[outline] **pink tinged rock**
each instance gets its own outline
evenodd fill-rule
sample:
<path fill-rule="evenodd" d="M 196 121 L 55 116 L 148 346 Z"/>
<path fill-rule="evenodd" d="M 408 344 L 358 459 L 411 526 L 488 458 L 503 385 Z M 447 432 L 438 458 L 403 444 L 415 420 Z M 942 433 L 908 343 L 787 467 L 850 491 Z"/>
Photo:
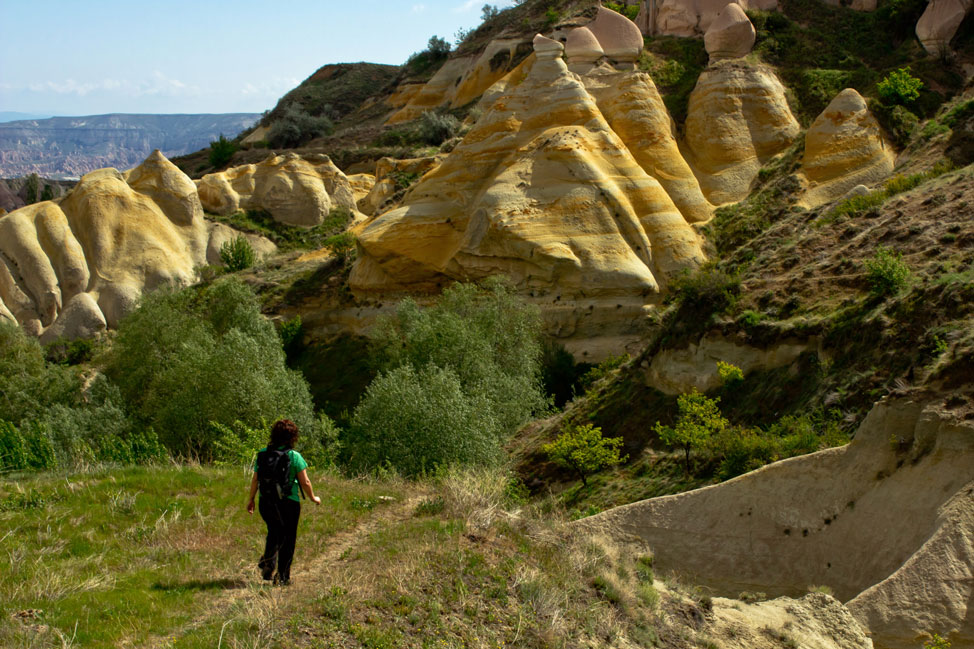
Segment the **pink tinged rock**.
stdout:
<path fill-rule="evenodd" d="M 756 38 L 756 32 L 744 11 L 739 5 L 732 3 L 724 7 L 707 31 L 704 38 L 706 49 L 711 58 L 740 58 L 750 53 Z"/>
<path fill-rule="evenodd" d="M 643 48 L 643 37 L 637 25 L 623 15 L 600 6 L 595 20 L 591 23 L 587 27 L 597 39 L 606 55 L 615 62 L 630 63 L 635 61 L 639 56 Z"/>
<path fill-rule="evenodd" d="M 949 48 L 949 44 L 972 5 L 972 0 L 931 0 L 918 22 L 916 28 L 916 35 L 927 52 L 932 55 L 938 56 Z"/>
<path fill-rule="evenodd" d="M 605 55 L 602 47 L 592 31 L 586 27 L 580 27 L 574 29 L 569 32 L 565 46 L 565 52 L 566 58 L 569 64 L 578 62 L 587 63 L 594 63 Z"/>

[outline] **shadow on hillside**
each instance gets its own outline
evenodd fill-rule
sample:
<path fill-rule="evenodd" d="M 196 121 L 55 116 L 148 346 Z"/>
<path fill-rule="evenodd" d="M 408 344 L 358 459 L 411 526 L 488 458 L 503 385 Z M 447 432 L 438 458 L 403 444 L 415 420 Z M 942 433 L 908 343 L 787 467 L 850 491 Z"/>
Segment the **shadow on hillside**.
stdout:
<path fill-rule="evenodd" d="M 246 580 L 238 578 L 222 578 L 224 579 L 159 582 L 152 585 L 152 589 L 170 592 L 204 591 L 213 590 L 231 590 L 245 588 L 247 584 Z"/>

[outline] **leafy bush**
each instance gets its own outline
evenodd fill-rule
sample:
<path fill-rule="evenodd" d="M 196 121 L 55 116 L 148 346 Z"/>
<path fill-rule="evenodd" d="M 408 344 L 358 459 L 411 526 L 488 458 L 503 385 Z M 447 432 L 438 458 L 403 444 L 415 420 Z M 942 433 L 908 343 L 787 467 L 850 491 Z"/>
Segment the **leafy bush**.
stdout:
<path fill-rule="evenodd" d="M 451 47 L 449 43 L 444 39 L 434 35 L 429 39 L 426 51 L 435 57 L 444 57 L 449 54 Z"/>
<path fill-rule="evenodd" d="M 25 196 L 24 200 L 27 205 L 36 203 L 38 199 L 39 183 L 39 179 L 38 174 L 34 173 L 29 175 L 26 181 L 24 188 Z"/>
<path fill-rule="evenodd" d="M 877 297 L 882 297 L 894 294 L 907 285 L 911 276 L 910 268 L 903 262 L 901 253 L 880 247 L 872 259 L 867 259 L 864 263 L 871 294 Z"/>
<path fill-rule="evenodd" d="M 49 437 L 37 433 L 36 428 L 31 428 L 21 433 L 12 423 L 0 420 L 0 472 L 29 469 L 49 469 L 55 466 L 54 448 Z"/>
<path fill-rule="evenodd" d="M 344 262 L 348 262 L 349 260 L 353 259 L 356 248 L 356 240 L 355 235 L 349 232 L 346 232 L 332 236 L 325 240 L 324 244 L 333 254 Z"/>
<path fill-rule="evenodd" d="M 741 284 L 739 276 L 722 270 L 710 263 L 693 272 L 684 270 L 671 281 L 670 290 L 674 298 L 681 303 L 681 308 L 703 319 L 713 314 L 723 313 L 735 304 L 740 296 Z"/>
<path fill-rule="evenodd" d="M 29 337 L 15 324 L 0 319 L 0 418 L 18 425 L 23 420 L 40 416 L 53 404 L 73 405 L 80 402 L 80 381 L 74 369 L 45 362 L 44 352 L 36 339 Z"/>
<path fill-rule="evenodd" d="M 732 387 L 740 383 L 744 380 L 743 370 L 735 365 L 718 360 L 717 365 L 718 373 L 724 386 L 727 387 Z"/>
<path fill-rule="evenodd" d="M 278 334 L 281 340 L 282 347 L 289 356 L 292 352 L 300 347 L 303 335 L 303 323 L 299 314 L 292 319 L 282 322 L 278 328 Z"/>
<path fill-rule="evenodd" d="M 951 649 L 952 643 L 935 632 L 931 639 L 924 643 L 923 649 Z"/>
<path fill-rule="evenodd" d="M 280 148 L 291 148 L 296 147 L 314 138 L 330 134 L 333 128 L 333 124 L 327 116 L 311 116 L 298 104 L 291 104 L 285 108 L 281 116 L 273 122 L 268 132 L 267 139 L 270 146 Z"/>
<path fill-rule="evenodd" d="M 256 254 L 251 244 L 245 236 L 241 235 L 229 241 L 224 242 L 220 249 L 220 257 L 229 272 L 235 272 L 249 268 L 254 265 L 256 258 Z"/>
<path fill-rule="evenodd" d="M 251 427 L 283 416 L 294 420 L 304 433 L 316 427 L 308 388 L 301 375 L 287 369 L 280 339 L 272 324 L 261 315 L 256 297 L 249 287 L 232 277 L 219 280 L 207 287 L 193 287 L 177 292 L 158 291 L 143 298 L 138 308 L 121 321 L 115 342 L 105 359 L 106 373 L 120 389 L 128 413 L 138 425 L 156 430 L 162 442 L 174 454 L 208 460 L 213 456 L 214 433 L 210 421 L 230 426 L 236 419 Z"/>
<path fill-rule="evenodd" d="M 603 438 L 601 429 L 590 424 L 584 424 L 563 432 L 554 442 L 542 446 L 542 450 L 555 464 L 575 472 L 586 486 L 587 477 L 593 473 L 624 462 L 629 457 L 618 454 L 624 441 L 621 437 L 611 438 Z"/>
<path fill-rule="evenodd" d="M 459 133 L 461 127 L 461 123 L 455 116 L 448 114 L 442 114 L 432 111 L 425 111 L 420 118 L 418 128 L 418 132 L 422 140 L 427 143 L 434 146 L 438 146 L 445 141 L 454 137 Z"/>
<path fill-rule="evenodd" d="M 210 142 L 209 162 L 211 167 L 217 168 L 222 167 L 228 163 L 238 148 L 237 144 L 233 140 L 229 140 L 221 133 L 218 140 Z"/>
<path fill-rule="evenodd" d="M 606 1 L 604 4 L 605 7 L 611 10 L 621 14 L 634 21 L 638 15 L 639 9 L 639 5 L 629 5 L 624 2 L 618 2 Z"/>
<path fill-rule="evenodd" d="M 492 20 L 500 15 L 501 11 L 498 7 L 490 4 L 485 4 L 482 8 L 481 22 L 486 22 Z"/>
<path fill-rule="evenodd" d="M 588 370 L 581 380 L 581 387 L 587 390 L 588 388 L 620 367 L 632 359 L 627 352 L 616 356 L 610 356 L 594 367 Z"/>
<path fill-rule="evenodd" d="M 454 369 L 427 365 L 417 370 L 408 364 L 381 374 L 369 386 L 361 402 L 355 410 L 345 445 L 349 467 L 358 471 L 390 466 L 406 476 L 416 476 L 452 464 L 486 464 L 497 460 L 501 450 L 498 428 L 491 414 L 493 409 L 486 395 L 466 394 Z"/>
<path fill-rule="evenodd" d="M 690 393 L 681 394 L 678 398 L 678 419 L 673 427 L 664 426 L 658 421 L 655 426 L 655 430 L 661 441 L 668 446 L 682 448 L 685 453 L 685 468 L 688 475 L 690 471 L 690 449 L 704 447 L 713 435 L 721 432 L 728 426 L 728 422 L 722 415 L 718 407 L 719 399 L 711 399 L 695 390 Z"/>
<path fill-rule="evenodd" d="M 910 67 L 905 67 L 892 72 L 877 84 L 877 91 L 881 100 L 888 105 L 905 105 L 913 103 L 920 96 L 920 91 L 923 87 L 923 82 L 910 74 Z"/>
<path fill-rule="evenodd" d="M 401 302 L 395 317 L 380 320 L 373 332 L 373 353 L 384 373 L 375 379 L 354 414 L 344 450 L 355 469 L 372 468 L 385 460 L 407 475 L 433 469 L 435 465 L 469 461 L 483 462 L 496 456 L 502 440 L 546 404 L 540 381 L 540 321 L 537 311 L 519 301 L 507 285 L 493 279 L 481 286 L 457 284 L 447 289 L 435 305 L 423 310 L 410 298 Z M 445 441 L 443 449 L 435 452 L 425 433 L 410 442 L 416 428 L 424 424 L 439 435 L 456 435 L 462 438 Z M 430 394 L 415 398 L 424 405 L 423 410 L 406 402 L 422 385 L 423 380 L 435 382 L 436 395 L 430 383 Z M 383 436 L 394 437 L 403 448 L 384 448 Z M 451 421 L 463 427 L 447 434 L 443 421 Z"/>
<path fill-rule="evenodd" d="M 758 429 L 751 429 L 744 427 L 728 427 L 717 432 L 708 442 L 708 446 L 714 456 L 719 462 L 718 475 L 724 480 L 752 471 L 779 458 L 779 450 L 775 439 L 765 434 Z"/>

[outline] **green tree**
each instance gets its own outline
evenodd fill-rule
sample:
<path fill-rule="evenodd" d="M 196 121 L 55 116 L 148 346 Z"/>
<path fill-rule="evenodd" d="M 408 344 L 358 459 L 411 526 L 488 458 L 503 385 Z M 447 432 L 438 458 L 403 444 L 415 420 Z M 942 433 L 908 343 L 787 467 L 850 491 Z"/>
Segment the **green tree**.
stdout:
<path fill-rule="evenodd" d="M 870 286 L 870 291 L 874 296 L 879 297 L 895 294 L 909 283 L 911 272 L 908 266 L 903 262 L 901 253 L 880 247 L 873 258 L 865 260 L 864 265 L 868 282 Z"/>
<path fill-rule="evenodd" d="M 238 149 L 238 145 L 233 140 L 229 140 L 221 133 L 217 141 L 210 141 L 209 162 L 212 167 L 219 168 L 227 164 Z"/>
<path fill-rule="evenodd" d="M 354 254 L 356 249 L 356 238 L 351 232 L 344 232 L 339 234 L 332 236 L 325 240 L 324 244 L 334 255 L 345 263 L 354 258 Z"/>
<path fill-rule="evenodd" d="M 45 184 L 41 193 L 40 200 L 43 201 L 48 201 L 54 198 L 53 186 L 49 184 Z"/>
<path fill-rule="evenodd" d="M 601 428 L 587 424 L 574 427 L 564 432 L 553 442 L 542 446 L 542 451 L 557 465 L 575 472 L 587 487 L 587 476 L 603 469 L 625 462 L 629 457 L 619 455 L 624 440 L 620 437 L 612 438 L 603 438 Z"/>
<path fill-rule="evenodd" d="M 877 91 L 884 104 L 891 105 L 903 105 L 910 104 L 919 98 L 920 91 L 923 87 L 923 82 L 918 78 L 911 76 L 909 66 L 892 72 L 877 84 Z"/>
<path fill-rule="evenodd" d="M 138 308 L 120 322 L 115 342 L 104 359 L 106 375 L 119 387 L 127 412 L 140 426 L 153 428 L 165 446 L 176 455 L 211 460 L 215 435 L 210 421 L 229 426 L 237 420 L 250 427 L 282 417 L 294 420 L 306 435 L 317 427 L 308 387 L 299 373 L 287 369 L 280 339 L 273 325 L 260 313 L 259 304 L 251 289 L 232 276 L 206 287 L 193 287 L 179 291 L 158 291 L 144 297 Z"/>
<path fill-rule="evenodd" d="M 37 202 L 38 198 L 39 182 L 38 174 L 34 173 L 29 175 L 26 181 L 24 190 L 25 192 L 25 203 L 29 205 Z"/>
<path fill-rule="evenodd" d="M 230 272 L 234 272 L 246 269 L 252 267 L 256 260 L 256 254 L 251 244 L 245 236 L 239 235 L 233 239 L 223 243 L 220 249 L 220 256 L 221 260 Z"/>
<path fill-rule="evenodd" d="M 540 380 L 540 321 L 537 310 L 522 303 L 503 282 L 490 280 L 482 286 L 457 284 L 445 290 L 436 304 L 423 310 L 410 298 L 401 303 L 394 317 L 382 319 L 373 331 L 373 353 L 383 374 L 375 379 L 354 414 L 343 451 L 355 470 L 372 468 L 386 462 L 409 475 L 438 465 L 468 462 L 487 462 L 500 456 L 501 443 L 533 414 L 547 407 Z"/>
<path fill-rule="evenodd" d="M 729 422 L 723 417 L 718 406 L 719 398 L 711 399 L 695 390 L 678 396 L 678 417 L 675 426 L 669 427 L 657 422 L 655 430 L 661 441 L 671 447 L 681 447 L 685 453 L 685 473 L 690 474 L 690 450 L 706 445 L 712 435 L 719 433 L 727 427 Z"/>
<path fill-rule="evenodd" d="M 29 337 L 15 324 L 0 320 L 0 418 L 18 425 L 25 419 L 38 417 L 54 404 L 74 405 L 80 403 L 80 379 L 73 368 L 47 363 L 42 349 L 36 339 Z"/>

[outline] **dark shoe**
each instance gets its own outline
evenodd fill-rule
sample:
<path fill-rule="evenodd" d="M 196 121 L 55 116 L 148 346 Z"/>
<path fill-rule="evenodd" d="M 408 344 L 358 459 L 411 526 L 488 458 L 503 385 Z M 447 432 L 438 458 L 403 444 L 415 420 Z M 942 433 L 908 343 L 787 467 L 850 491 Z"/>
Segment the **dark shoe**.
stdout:
<path fill-rule="evenodd" d="M 266 581 L 271 580 L 274 572 L 274 567 L 272 563 L 266 562 L 262 560 L 262 561 L 258 563 L 258 567 L 261 573 L 262 579 Z"/>
<path fill-rule="evenodd" d="M 274 575 L 274 584 L 281 586 L 290 586 L 290 581 L 289 577 L 282 577 L 279 575 Z"/>

